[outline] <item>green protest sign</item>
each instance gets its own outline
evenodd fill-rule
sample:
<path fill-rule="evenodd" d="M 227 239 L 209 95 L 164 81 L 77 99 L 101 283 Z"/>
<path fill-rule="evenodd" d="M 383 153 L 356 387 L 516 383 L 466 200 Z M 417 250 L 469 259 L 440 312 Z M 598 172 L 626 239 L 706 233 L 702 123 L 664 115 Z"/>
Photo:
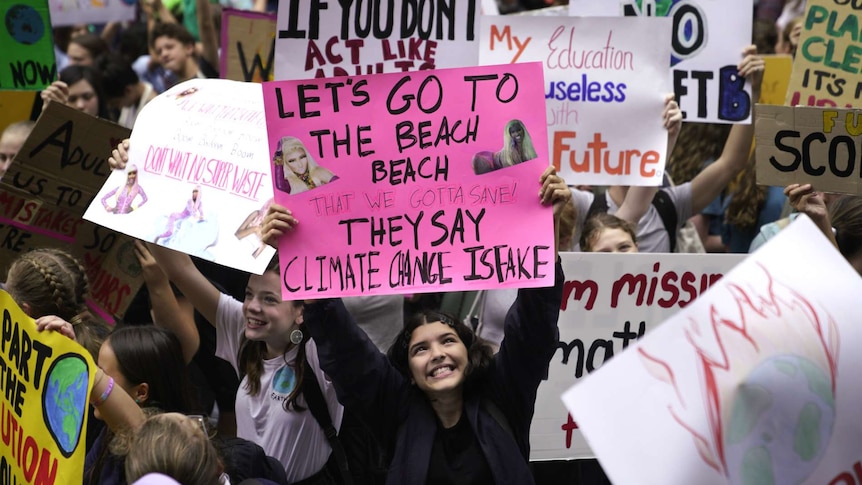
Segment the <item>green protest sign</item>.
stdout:
<path fill-rule="evenodd" d="M 3 54 L 0 64 L 0 90 L 41 90 L 50 85 L 57 75 L 57 71 L 53 48 L 51 24 L 47 0 L 4 0 L 0 5 L 0 50 Z"/>

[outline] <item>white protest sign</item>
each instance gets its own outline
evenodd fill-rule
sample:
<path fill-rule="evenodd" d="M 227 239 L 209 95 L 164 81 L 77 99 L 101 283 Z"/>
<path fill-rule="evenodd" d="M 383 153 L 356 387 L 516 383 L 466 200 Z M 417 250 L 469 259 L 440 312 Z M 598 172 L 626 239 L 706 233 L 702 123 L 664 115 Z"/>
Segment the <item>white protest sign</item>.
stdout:
<path fill-rule="evenodd" d="M 570 184 L 619 185 L 658 185 L 662 183 L 667 146 L 667 133 L 663 126 L 662 115 L 665 94 L 672 92 L 667 61 L 670 54 L 670 20 L 663 18 L 589 18 L 510 16 L 483 17 L 481 22 L 480 63 L 489 65 L 539 61 L 543 64 L 546 115 L 551 162 Z"/>
<path fill-rule="evenodd" d="M 667 17 L 672 20 L 671 46 L 672 50 L 671 60 L 673 88 L 686 121 L 718 123 L 750 122 L 751 105 L 750 84 L 738 76 L 736 67 L 742 59 L 742 50 L 751 43 L 752 21 L 752 0 L 569 0 L 569 14 L 575 16 L 650 16 Z"/>
<path fill-rule="evenodd" d="M 413 0 L 353 2 L 283 0 L 279 3 L 276 39 L 275 80 L 297 80 L 314 78 L 400 72 L 456 67 L 468 67 L 478 64 L 476 24 L 481 6 L 478 0 L 470 0 L 455 2 L 430 2 Z"/>
<path fill-rule="evenodd" d="M 531 460 L 554 460 L 588 458 L 595 456 L 572 418 L 559 399 L 561 394 L 590 373 L 600 368 L 604 362 L 622 351 L 692 301 L 743 259 L 743 255 L 689 254 L 613 254 L 572 252 L 560 254 L 566 279 L 559 322 L 560 338 L 559 347 L 551 362 L 548 379 L 540 385 L 531 431 Z"/>
<path fill-rule="evenodd" d="M 562 396 L 613 484 L 682 484 L 771 483 L 782 484 L 856 484 L 860 466 L 859 445 L 862 440 L 862 427 L 857 414 L 862 402 L 862 388 L 857 384 L 862 355 L 856 350 L 862 342 L 862 331 L 855 303 L 862 291 L 862 280 L 808 218 L 803 216 L 720 280 L 716 285 L 643 339 Z"/>
<path fill-rule="evenodd" d="M 110 22 L 130 21 L 135 19 L 135 10 L 136 0 L 49 0 L 49 4 L 51 19 L 51 25 L 55 27 L 82 24 L 102 24 Z"/>
<path fill-rule="evenodd" d="M 113 172 L 84 215 L 85 219 L 123 233 L 230 267 L 261 275 L 275 250 L 261 242 L 260 226 L 273 195 L 261 84 L 214 79 L 194 79 L 173 87 L 149 103 L 139 116 L 131 137 L 129 161 L 125 170 Z"/>

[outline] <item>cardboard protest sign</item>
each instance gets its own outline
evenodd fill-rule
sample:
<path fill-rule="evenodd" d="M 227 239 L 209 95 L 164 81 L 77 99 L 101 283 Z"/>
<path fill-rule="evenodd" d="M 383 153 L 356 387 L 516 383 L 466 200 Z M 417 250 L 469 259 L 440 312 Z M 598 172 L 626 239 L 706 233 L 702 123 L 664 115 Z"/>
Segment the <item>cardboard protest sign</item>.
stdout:
<path fill-rule="evenodd" d="M 831 0 L 808 0 L 805 15 L 785 104 L 792 106 L 800 105 L 826 107 L 862 107 L 859 100 L 862 95 L 862 39 L 860 35 L 860 15 L 858 2 Z"/>
<path fill-rule="evenodd" d="M 264 94 L 276 201 L 290 209 L 300 223 L 281 240 L 279 250 L 285 294 L 290 299 L 510 287 L 534 287 L 552 284 L 554 247 L 551 206 L 543 207 L 537 198 L 540 176 L 548 165 L 540 64 L 533 63 L 366 76 L 352 78 L 264 83 Z"/>
<path fill-rule="evenodd" d="M 276 21 L 276 14 L 237 10 L 228 8 L 222 11 L 220 63 L 220 77 L 224 79 L 249 82 L 261 82 L 273 80 L 275 47 Z"/>
<path fill-rule="evenodd" d="M 744 78 L 739 77 L 736 67 L 741 60 L 743 48 L 751 44 L 752 18 L 739 12 L 752 12 L 752 0 L 647 0 L 640 2 L 625 0 L 569 0 L 570 16 L 652 16 L 667 17 L 672 20 L 671 41 L 672 54 L 670 60 L 673 88 L 685 120 L 691 122 L 729 123 L 750 122 L 751 102 L 751 88 Z"/>
<path fill-rule="evenodd" d="M 0 52 L 4 53 L 0 65 L 0 90 L 32 90 L 36 91 L 44 89 L 56 79 L 57 69 L 55 61 L 51 19 L 48 10 L 48 0 L 19 0 L 0 3 L 0 19 L 4 20 L 0 27 Z"/>
<path fill-rule="evenodd" d="M 8 293 L 0 290 L 0 307 L 3 311 L 0 338 L 0 369 L 3 393 L 0 397 L 0 422 L 2 426 L 3 446 L 0 446 L 0 458 L 3 483 L 27 484 L 80 483 L 84 465 L 89 398 L 97 368 L 88 352 L 74 341 L 56 332 L 50 331 L 38 332 L 34 321 L 21 310 Z"/>
<path fill-rule="evenodd" d="M 656 328 L 659 324 L 690 303 L 743 259 L 743 255 L 634 254 L 562 253 L 562 262 L 566 280 L 559 322 L 560 344 L 551 362 L 548 379 L 540 384 L 531 431 L 531 460 L 553 460 L 588 458 L 594 456 L 578 427 L 558 397 L 570 387 L 601 367 L 607 361 Z"/>
<path fill-rule="evenodd" d="M 52 22 L 53 26 L 63 26 L 81 24 L 102 24 L 115 21 L 120 22 L 134 20 L 136 0 L 49 0 Z"/>
<path fill-rule="evenodd" d="M 759 102 L 762 104 L 775 105 L 784 105 L 787 91 L 789 85 L 793 62 L 793 58 L 789 55 L 780 54 L 782 55 L 768 55 L 762 56 L 765 63 L 765 67 L 761 84 L 761 93 Z"/>
<path fill-rule="evenodd" d="M 477 64 L 476 28 L 480 7 L 479 0 L 468 0 L 456 2 L 432 2 L 372 0 L 368 2 L 328 2 L 296 0 L 286 0 L 279 3 L 277 28 L 275 80 L 288 80 L 424 70 L 439 68 L 470 66 Z"/>
<path fill-rule="evenodd" d="M 862 396 L 857 377 L 862 357 L 855 349 L 862 343 L 856 300 L 862 292 L 862 279 L 807 217 L 802 216 L 684 309 L 562 396 L 613 483 L 665 484 L 786 483 L 856 483 L 853 474 L 859 467 L 858 443 L 862 440 L 862 425 L 857 418 Z"/>
<path fill-rule="evenodd" d="M 105 120 L 101 120 L 59 103 L 49 103 L 0 183 L 0 267 L 5 269 L 20 254 L 30 249 L 51 246 L 67 249 L 83 263 L 90 279 L 93 310 L 110 322 L 113 315 L 122 316 L 142 283 L 141 270 L 135 257 L 131 239 L 97 227 L 80 219 L 111 171 L 106 159 L 115 145 L 130 134 L 128 129 Z"/>
<path fill-rule="evenodd" d="M 621 185 L 658 185 L 662 182 L 667 146 L 667 132 L 663 126 L 662 114 L 665 94 L 672 92 L 667 64 L 670 53 L 670 21 L 664 18 L 594 18 L 509 16 L 483 17 L 481 22 L 480 59 L 482 64 L 542 61 L 544 73 L 545 105 L 552 163 L 570 184 Z"/>
<path fill-rule="evenodd" d="M 757 111 L 756 138 L 757 183 L 767 185 L 784 186 L 794 183 L 812 183 L 817 190 L 862 195 L 862 149 L 861 110 L 807 107 L 792 107 L 759 105 Z"/>
<path fill-rule="evenodd" d="M 266 141 L 265 119 L 260 84 L 216 79 L 194 79 L 173 87 L 150 102 L 139 115 L 130 142 L 129 162 L 125 170 L 112 173 L 84 215 L 85 219 L 119 232 L 243 271 L 262 274 L 275 251 L 261 241 L 260 225 L 272 198 L 272 188 Z"/>

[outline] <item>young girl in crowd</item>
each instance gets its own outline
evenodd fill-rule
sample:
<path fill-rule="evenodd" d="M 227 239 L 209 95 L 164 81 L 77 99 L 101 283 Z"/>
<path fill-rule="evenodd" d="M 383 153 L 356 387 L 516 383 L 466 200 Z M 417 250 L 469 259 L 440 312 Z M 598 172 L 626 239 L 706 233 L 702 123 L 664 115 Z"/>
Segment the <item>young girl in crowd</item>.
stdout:
<path fill-rule="evenodd" d="M 630 253 L 638 253 L 636 227 L 632 223 L 606 213 L 600 213 L 588 219 L 584 226 L 580 241 L 580 247 L 583 252 Z"/>
<path fill-rule="evenodd" d="M 236 398 L 236 411 L 238 436 L 259 444 L 266 452 L 281 462 L 291 483 L 307 480 L 320 480 L 312 483 L 330 483 L 328 471 L 325 467 L 330 456 L 331 449 L 321 427 L 308 410 L 301 393 L 303 378 L 303 362 L 307 359 L 320 385 L 335 427 L 340 427 L 342 408 L 338 403 L 333 385 L 318 364 L 317 349 L 303 328 L 303 302 L 282 301 L 278 261 L 275 257 L 262 276 L 250 275 L 244 301 L 239 301 L 219 292 L 195 267 L 189 256 L 152 245 L 149 250 L 170 279 L 202 315 L 217 328 L 217 356 L 230 362 L 242 379 Z"/>
<path fill-rule="evenodd" d="M 236 411 L 238 436 L 258 444 L 270 455 L 282 462 L 290 483 L 306 480 L 310 483 L 333 483 L 327 464 L 332 450 L 322 429 L 305 405 L 301 393 L 304 369 L 303 362 L 307 359 L 320 384 L 334 427 L 339 428 L 343 411 L 331 382 L 319 367 L 316 347 L 302 327 L 303 302 L 282 301 L 278 259 L 272 259 L 263 275 L 250 275 L 243 302 L 219 291 L 194 265 L 190 256 L 150 244 L 149 251 L 169 278 L 192 304 L 217 330 L 216 355 L 230 363 L 241 378 L 240 388 L 236 397 Z M 114 169 L 123 169 L 128 159 L 128 140 L 115 147 L 109 162 Z"/>
<path fill-rule="evenodd" d="M 394 453 L 387 479 L 390 484 L 438 483 L 519 484 L 534 483 L 529 468 L 529 432 L 538 385 L 545 376 L 558 342 L 557 322 L 562 294 L 563 274 L 557 262 L 554 287 L 521 290 L 507 317 L 505 338 L 497 355 L 464 324 L 448 316 L 435 312 L 424 312 L 409 321 L 390 349 L 388 358 L 380 353 L 337 299 L 307 303 L 304 312 L 304 327 L 311 332 L 320 354 L 321 365 L 339 388 L 339 397 L 362 416 L 384 444 Z M 558 221 L 559 211 L 572 195 L 563 180 L 550 167 L 541 175 L 539 199 L 545 204 L 554 203 L 555 232 L 559 232 Z M 273 205 L 267 218 L 264 233 L 271 243 L 297 222 L 284 207 Z"/>
<path fill-rule="evenodd" d="M 76 340 L 96 359 L 99 353 L 102 342 L 109 332 L 109 327 L 103 322 L 95 317 L 88 307 L 89 284 L 84 268 L 79 261 L 70 254 L 57 248 L 40 248 L 24 253 L 11 263 L 6 277 L 5 289 L 30 318 L 35 318 L 39 327 L 55 329 Z M 70 331 L 74 326 L 74 334 Z"/>
<path fill-rule="evenodd" d="M 50 102 L 56 102 L 67 105 L 91 115 L 105 119 L 112 119 L 107 106 L 107 101 L 103 95 L 100 74 L 90 66 L 80 65 L 70 65 L 60 72 L 58 81 L 54 81 L 51 85 L 41 92 L 44 110 Z"/>
<path fill-rule="evenodd" d="M 114 379 L 115 385 L 123 389 L 141 408 L 171 412 L 191 413 L 198 412 L 179 340 L 172 332 L 152 325 L 119 328 L 109 336 L 102 345 L 98 355 L 98 364 L 103 371 Z M 111 452 L 110 446 L 116 430 L 104 429 L 86 456 L 84 484 L 122 484 L 126 482 L 123 472 L 123 457 Z M 101 413 L 97 410 L 96 417 L 101 419 Z"/>

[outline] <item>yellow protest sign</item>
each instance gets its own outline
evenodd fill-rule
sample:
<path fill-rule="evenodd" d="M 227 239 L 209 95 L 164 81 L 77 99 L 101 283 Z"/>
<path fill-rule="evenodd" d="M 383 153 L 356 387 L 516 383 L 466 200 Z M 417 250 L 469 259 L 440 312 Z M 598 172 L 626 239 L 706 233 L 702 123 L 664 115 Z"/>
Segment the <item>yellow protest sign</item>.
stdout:
<path fill-rule="evenodd" d="M 760 103 L 772 105 L 784 105 L 786 93 L 789 85 L 793 62 L 793 58 L 789 55 L 764 55 L 765 68 L 761 85 L 761 90 Z"/>
<path fill-rule="evenodd" d="M 36 93 L 31 91 L 0 91 L 0 133 L 9 125 L 13 123 L 30 119 L 31 114 L 36 95 Z"/>
<path fill-rule="evenodd" d="M 857 1 L 808 0 L 801 34 L 785 104 L 792 106 L 800 105 L 807 106 L 852 108 L 860 107 L 859 100 L 862 95 L 862 42 L 859 25 L 862 20 Z"/>
<path fill-rule="evenodd" d="M 8 293 L 0 290 L 0 307 L 2 311 L 2 323 L 0 327 L 0 434 L 2 441 L 0 448 L 0 482 L 11 484 L 57 484 L 80 483 L 83 472 L 88 402 L 96 367 L 90 355 L 77 343 L 58 333 L 50 331 L 38 332 L 34 321 L 21 310 Z"/>

